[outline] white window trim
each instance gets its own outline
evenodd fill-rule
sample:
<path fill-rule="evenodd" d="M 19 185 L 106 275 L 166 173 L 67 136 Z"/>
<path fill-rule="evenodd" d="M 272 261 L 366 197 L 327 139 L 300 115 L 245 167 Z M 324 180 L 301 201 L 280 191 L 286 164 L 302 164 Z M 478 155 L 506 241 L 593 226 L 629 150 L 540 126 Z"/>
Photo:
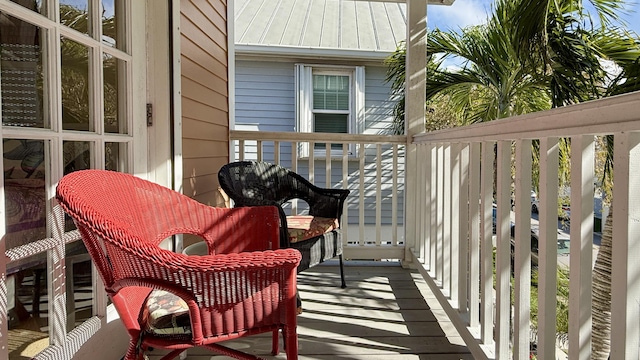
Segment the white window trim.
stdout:
<path fill-rule="evenodd" d="M 339 66 L 323 65 L 295 64 L 296 118 L 296 131 L 308 133 L 313 133 L 313 76 L 314 72 L 320 72 L 324 74 L 332 74 L 348 75 L 350 78 L 350 111 L 348 123 L 348 134 L 362 134 L 365 128 L 365 66 Z M 309 149 L 309 142 L 298 143 L 298 158 L 308 158 L 310 154 Z M 318 158 L 326 156 L 326 150 L 314 150 L 314 157 Z M 357 157 L 356 146 L 351 144 L 348 150 L 351 157 Z M 337 156 L 342 156 L 342 150 L 331 150 L 331 154 Z"/>
<path fill-rule="evenodd" d="M 63 173 L 62 145 L 64 141 L 88 141 L 92 149 L 91 168 L 104 168 L 104 142 L 115 142 L 127 145 L 126 155 L 122 159 L 125 164 L 124 170 L 142 177 L 147 177 L 147 133 L 145 99 L 146 94 L 145 75 L 147 56 L 145 24 L 148 18 L 146 1 L 126 1 L 120 20 L 127 23 L 126 42 L 127 46 L 125 51 L 101 43 L 101 26 L 96 27 L 97 34 L 90 37 L 64 27 L 59 21 L 58 2 L 44 2 L 51 6 L 51 13 L 46 17 L 12 2 L 0 1 L 0 11 L 39 27 L 43 30 L 43 44 L 48 50 L 43 52 L 42 66 L 48 80 L 44 101 L 49 103 L 41 110 L 46 111 L 51 123 L 41 129 L 6 126 L 0 126 L 0 135 L 4 138 L 34 139 L 45 141 L 45 157 L 48 163 L 46 180 L 47 232 L 50 237 L 27 244 L 29 250 L 47 254 L 48 286 L 49 346 L 37 355 L 35 359 L 55 359 L 72 356 L 92 337 L 102 330 L 110 331 L 101 318 L 109 311 L 106 294 L 100 278 L 94 270 L 93 310 L 95 315 L 69 332 L 65 329 L 68 316 L 66 311 L 65 244 L 72 241 L 80 241 L 77 232 L 62 234 L 61 223 L 57 221 L 62 219 L 61 209 L 54 200 L 55 186 Z M 105 134 L 101 126 L 102 120 L 103 104 L 97 91 L 90 100 L 95 103 L 92 111 L 93 131 L 79 132 L 62 129 L 60 120 L 62 112 L 60 101 L 60 40 L 61 36 L 82 44 L 89 50 L 93 81 L 92 86 L 96 89 L 103 89 L 103 80 L 99 70 L 102 66 L 102 57 L 96 54 L 109 54 L 126 61 L 126 65 L 118 75 L 122 77 L 119 85 L 126 86 L 128 95 L 124 103 L 127 131 L 123 134 Z M 8 335 L 7 306 L 0 310 L 0 333 Z M 0 336 L 0 359 L 8 358 L 8 336 Z M 0 218 L 0 237 L 5 234 L 6 220 L 3 214 Z M 100 12 L 91 12 L 91 22 L 101 24 Z M 0 270 L 4 274 L 9 263 L 4 255 L 0 261 Z M 4 189 L 0 194 L 0 213 L 5 214 Z M 7 303 L 7 291 L 0 295 L 0 303 Z M 100 6 L 99 0 L 89 0 L 94 9 Z M 6 276 L 0 276 L 0 286 L 6 287 Z M 0 252 L 5 253 L 5 243 L 0 241 Z M 0 177 L 0 186 L 5 181 Z"/>

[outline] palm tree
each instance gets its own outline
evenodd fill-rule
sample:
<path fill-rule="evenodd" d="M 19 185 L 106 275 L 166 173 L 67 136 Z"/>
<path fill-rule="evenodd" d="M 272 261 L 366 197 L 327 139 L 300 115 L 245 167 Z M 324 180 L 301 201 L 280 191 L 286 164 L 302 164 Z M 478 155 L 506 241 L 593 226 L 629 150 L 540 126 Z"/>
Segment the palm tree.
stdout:
<path fill-rule="evenodd" d="M 600 21 L 600 27 L 595 26 L 589 13 L 585 13 L 582 0 L 497 0 L 494 10 L 487 24 L 463 29 L 459 32 L 443 32 L 436 30 L 429 33 L 427 49 L 432 59 L 427 69 L 427 100 L 446 94 L 451 98 L 450 105 L 469 122 L 487 121 L 499 118 L 571 104 L 615 94 L 640 89 L 640 46 L 637 36 L 611 25 L 619 20 L 618 14 L 625 6 L 624 0 L 590 0 Z M 599 314 L 594 318 L 593 347 L 593 358 L 606 358 L 609 352 L 608 345 L 610 325 L 606 315 L 610 306 L 610 266 L 611 242 L 605 241 L 612 222 L 607 220 L 603 233 L 603 240 L 594 271 L 593 303 Z M 388 77 L 396 94 L 403 98 L 404 64 L 396 63 L 402 56 L 394 56 L 389 59 Z M 462 58 L 462 69 L 442 69 L 442 60 L 434 61 L 434 54 Z M 603 67 L 603 60 L 609 60 L 617 65 L 619 73 L 614 77 Z M 561 157 L 561 177 L 568 180 L 568 157 Z M 610 177 L 612 166 L 612 151 L 608 151 L 604 175 Z M 561 153 L 568 154 L 569 145 L 565 140 L 564 149 Z M 402 109 L 398 109 L 395 114 L 403 115 Z"/>
<path fill-rule="evenodd" d="M 563 71 L 554 76 L 554 84 L 561 85 L 569 80 L 568 76 L 578 78 L 583 89 L 590 89 L 586 92 L 572 92 L 572 87 L 565 87 L 571 91 L 565 92 L 559 91 L 557 96 L 553 97 L 555 106 L 629 92 L 640 89 L 640 82 L 638 78 L 640 74 L 640 42 L 637 35 L 629 33 L 623 29 L 611 26 L 612 20 L 617 20 L 616 11 L 622 9 L 624 2 L 606 1 L 594 1 L 593 5 L 598 9 L 603 27 L 590 32 L 581 29 L 576 33 L 580 37 L 554 39 L 542 36 L 557 30 L 562 22 L 581 26 L 572 14 L 580 12 L 580 4 L 531 1 L 528 6 L 519 8 L 521 24 L 516 28 L 523 32 L 515 35 L 531 41 L 523 41 L 520 53 L 539 54 L 538 58 L 533 60 L 548 64 L 554 64 Z M 613 241 L 612 236 L 612 205 L 603 230 L 600 246 L 593 270 L 592 295 L 592 349 L 591 358 L 596 359 L 607 359 L 610 352 L 611 312 L 611 258 Z M 605 188 L 612 186 L 613 152 L 613 136 L 606 136 L 604 149 L 606 158 L 601 181 Z M 559 49 L 571 48 L 570 44 L 581 44 L 573 48 L 584 52 L 571 56 L 578 60 L 567 64 L 565 60 L 550 54 L 557 54 Z M 533 19 L 547 15 L 553 19 L 547 27 L 535 27 Z M 613 75 L 603 69 L 598 71 L 604 58 L 618 70 L 618 75 Z M 531 11 L 536 7 L 543 7 L 542 11 Z M 571 15 L 563 15 L 566 11 L 571 11 Z M 592 68 L 597 71 L 585 71 Z M 547 48 L 550 51 L 539 51 Z"/>

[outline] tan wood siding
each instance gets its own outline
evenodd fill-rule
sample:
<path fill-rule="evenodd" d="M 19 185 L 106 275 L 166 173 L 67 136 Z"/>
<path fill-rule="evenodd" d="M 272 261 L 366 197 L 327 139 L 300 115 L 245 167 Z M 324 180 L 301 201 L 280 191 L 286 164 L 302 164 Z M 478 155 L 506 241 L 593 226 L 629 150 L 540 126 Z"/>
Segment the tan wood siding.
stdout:
<path fill-rule="evenodd" d="M 227 38 L 227 2 L 223 0 L 180 0 L 181 58 L 182 124 L 183 184 L 183 193 L 207 205 L 218 206 L 223 202 L 218 190 L 217 171 L 229 159 L 229 141 L 228 53 Z"/>

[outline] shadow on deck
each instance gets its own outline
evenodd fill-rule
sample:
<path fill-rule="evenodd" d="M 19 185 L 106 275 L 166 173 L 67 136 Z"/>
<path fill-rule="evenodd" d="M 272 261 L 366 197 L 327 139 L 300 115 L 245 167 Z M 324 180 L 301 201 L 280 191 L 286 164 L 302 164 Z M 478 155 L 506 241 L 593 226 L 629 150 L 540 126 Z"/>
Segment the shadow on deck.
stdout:
<path fill-rule="evenodd" d="M 323 265 L 307 270 L 298 276 L 298 286 L 303 302 L 304 313 L 298 316 L 299 359 L 429 359 L 438 360 L 461 359 L 474 359 L 439 304 L 418 272 L 401 268 L 398 263 L 363 262 L 347 263 L 345 270 L 348 288 L 340 289 L 339 270 L 335 265 Z M 274 357 L 270 355 L 270 335 L 260 335 L 227 343 L 227 345 L 267 359 L 286 359 L 284 352 Z M 186 360 L 223 359 L 228 358 L 200 349 L 190 349 Z M 150 359 L 156 358 L 152 351 Z"/>

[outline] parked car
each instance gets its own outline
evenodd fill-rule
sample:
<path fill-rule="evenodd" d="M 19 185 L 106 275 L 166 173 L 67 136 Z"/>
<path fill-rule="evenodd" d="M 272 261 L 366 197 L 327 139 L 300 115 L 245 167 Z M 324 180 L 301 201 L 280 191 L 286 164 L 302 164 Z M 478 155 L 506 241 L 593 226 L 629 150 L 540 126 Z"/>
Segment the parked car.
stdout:
<path fill-rule="evenodd" d="M 568 204 L 562 204 L 559 210 L 558 217 L 559 219 L 568 220 L 570 219 L 570 205 Z M 532 195 L 531 202 L 531 209 L 532 213 L 538 213 L 539 211 L 539 201 L 537 197 L 535 199 Z"/>
<path fill-rule="evenodd" d="M 492 209 L 492 226 L 493 234 L 496 234 L 497 224 L 497 206 L 494 202 L 493 204 Z M 512 228 L 514 225 L 514 224 L 511 220 L 510 225 Z"/>
<path fill-rule="evenodd" d="M 570 249 L 570 239 L 569 235 L 557 229 L 557 254 L 560 256 L 568 256 Z M 539 231 L 537 227 L 532 227 L 531 232 L 531 247 L 532 259 L 531 261 L 532 265 L 537 267 L 538 263 L 539 235 Z M 511 247 L 512 257 L 514 252 L 515 240 L 515 224 L 512 224 L 511 229 Z"/>

